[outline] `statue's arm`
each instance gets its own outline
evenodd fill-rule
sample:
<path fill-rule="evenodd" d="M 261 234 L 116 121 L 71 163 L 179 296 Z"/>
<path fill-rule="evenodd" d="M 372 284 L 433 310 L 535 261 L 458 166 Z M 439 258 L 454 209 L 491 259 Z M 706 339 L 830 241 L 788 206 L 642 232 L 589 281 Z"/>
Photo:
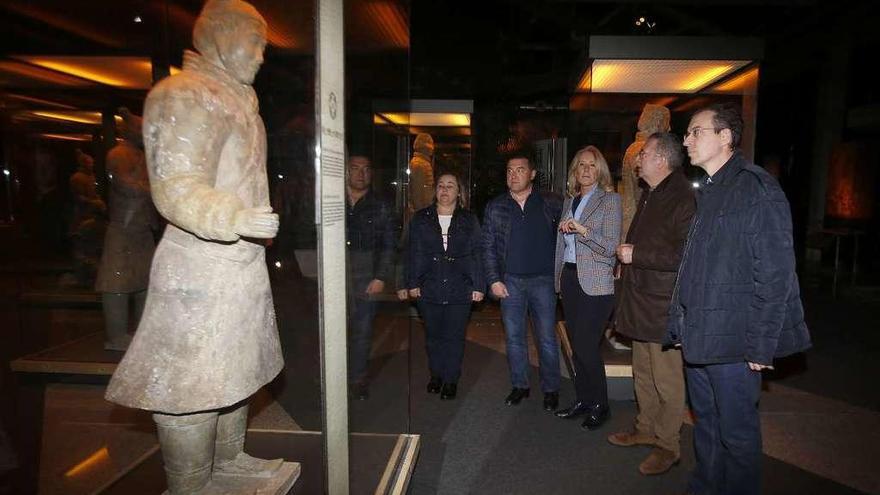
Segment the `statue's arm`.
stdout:
<path fill-rule="evenodd" d="M 142 155 L 137 151 L 116 146 L 107 154 L 106 167 L 110 181 L 116 184 L 118 192 L 126 196 L 135 197 L 150 193 L 150 188 Z"/>
<path fill-rule="evenodd" d="M 226 241 L 236 241 L 240 236 L 235 231 L 235 214 L 245 208 L 243 201 L 234 194 L 214 188 L 220 154 L 229 134 L 228 124 L 219 112 L 210 110 L 199 96 L 190 91 L 174 91 L 170 89 L 151 96 L 145 106 L 144 139 L 153 200 L 159 212 L 173 224 L 204 239 Z"/>

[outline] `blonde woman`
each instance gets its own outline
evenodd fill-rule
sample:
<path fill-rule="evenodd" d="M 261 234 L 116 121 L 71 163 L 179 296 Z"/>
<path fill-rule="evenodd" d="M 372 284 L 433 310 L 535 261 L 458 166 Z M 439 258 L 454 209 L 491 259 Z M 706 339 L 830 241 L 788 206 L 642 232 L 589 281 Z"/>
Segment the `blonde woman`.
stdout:
<path fill-rule="evenodd" d="M 565 419 L 586 416 L 581 428 L 592 430 L 599 428 L 610 417 L 605 370 L 599 348 L 605 326 L 613 308 L 615 251 L 619 243 L 622 217 L 621 197 L 612 191 L 612 181 L 607 163 L 601 152 L 594 146 L 588 146 L 577 152 L 569 167 L 567 198 L 564 203 L 557 236 L 555 273 L 556 291 L 561 294 L 567 329 L 572 346 L 575 376 L 576 400 L 570 407 L 556 411 L 557 416 Z"/>

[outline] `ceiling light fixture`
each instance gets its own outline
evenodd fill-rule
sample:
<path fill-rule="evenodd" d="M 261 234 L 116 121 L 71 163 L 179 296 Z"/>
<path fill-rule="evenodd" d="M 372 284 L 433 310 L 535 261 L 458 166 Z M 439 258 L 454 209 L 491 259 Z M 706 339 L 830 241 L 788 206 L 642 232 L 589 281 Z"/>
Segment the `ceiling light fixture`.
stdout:
<path fill-rule="evenodd" d="M 423 127 L 466 127 L 470 126 L 470 115 L 466 113 L 443 113 L 423 112 L 401 113 L 384 112 L 374 115 L 374 124 L 383 124 L 392 123 L 398 125 L 407 125 Z"/>
<path fill-rule="evenodd" d="M 102 122 L 102 114 L 99 112 L 77 111 L 32 111 L 24 114 L 46 119 L 62 121 L 82 124 L 95 125 L 100 125 Z M 122 122 L 121 116 L 114 116 L 115 122 Z"/>
<path fill-rule="evenodd" d="M 695 93 L 747 65 L 751 61 L 745 60 L 660 60 L 596 59 L 581 78 L 577 90 L 581 92 L 606 93 L 655 93 L 660 94 Z"/>

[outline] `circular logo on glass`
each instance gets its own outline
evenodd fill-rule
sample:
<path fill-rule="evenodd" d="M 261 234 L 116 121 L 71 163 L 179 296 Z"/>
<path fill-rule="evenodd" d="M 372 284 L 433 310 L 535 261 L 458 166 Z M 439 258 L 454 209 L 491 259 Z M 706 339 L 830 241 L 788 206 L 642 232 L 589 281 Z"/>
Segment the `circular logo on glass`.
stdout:
<path fill-rule="evenodd" d="M 331 92 L 328 99 L 329 111 L 331 118 L 335 120 L 337 113 L 338 105 L 336 96 L 334 92 Z"/>

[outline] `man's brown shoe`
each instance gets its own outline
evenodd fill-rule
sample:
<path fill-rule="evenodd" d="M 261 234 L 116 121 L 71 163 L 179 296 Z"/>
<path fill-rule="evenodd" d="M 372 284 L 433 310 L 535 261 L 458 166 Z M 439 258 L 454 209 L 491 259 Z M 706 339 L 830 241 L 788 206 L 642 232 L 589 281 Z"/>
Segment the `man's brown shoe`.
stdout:
<path fill-rule="evenodd" d="M 634 431 L 622 431 L 611 434 L 607 438 L 608 442 L 614 445 L 619 446 L 626 447 L 640 445 L 654 446 L 654 441 L 653 437 Z"/>
<path fill-rule="evenodd" d="M 666 472 L 679 462 L 680 456 L 672 451 L 659 447 L 655 447 L 648 456 L 639 466 L 640 473 L 644 475 L 658 475 Z"/>

